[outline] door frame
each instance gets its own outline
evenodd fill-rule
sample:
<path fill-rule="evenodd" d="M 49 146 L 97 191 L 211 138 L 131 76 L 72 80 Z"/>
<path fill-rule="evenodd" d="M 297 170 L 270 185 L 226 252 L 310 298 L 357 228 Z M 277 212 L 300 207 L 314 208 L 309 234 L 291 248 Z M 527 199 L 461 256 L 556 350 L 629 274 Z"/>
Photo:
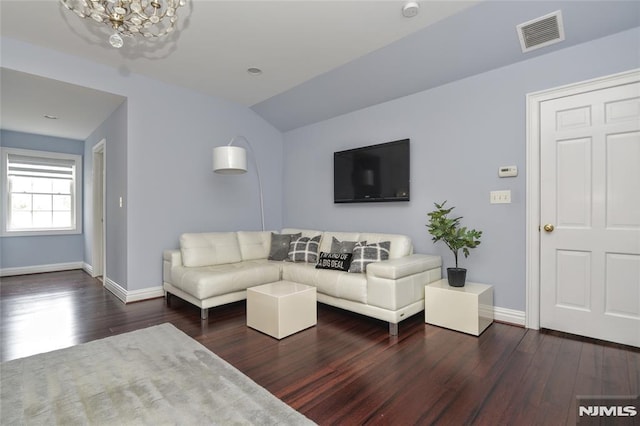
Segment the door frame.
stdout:
<path fill-rule="evenodd" d="M 93 184 L 92 202 L 93 208 L 92 262 L 92 277 L 102 276 L 104 281 L 106 274 L 106 206 L 105 202 L 106 196 L 106 152 L 105 148 L 106 140 L 104 138 L 92 148 Z"/>
<path fill-rule="evenodd" d="M 540 183 L 540 144 L 540 110 L 542 102 L 608 88 L 640 81 L 640 68 L 636 69 L 550 89 L 531 93 L 526 96 L 526 194 L 526 301 L 525 328 L 540 329 L 540 206 L 541 202 Z"/>

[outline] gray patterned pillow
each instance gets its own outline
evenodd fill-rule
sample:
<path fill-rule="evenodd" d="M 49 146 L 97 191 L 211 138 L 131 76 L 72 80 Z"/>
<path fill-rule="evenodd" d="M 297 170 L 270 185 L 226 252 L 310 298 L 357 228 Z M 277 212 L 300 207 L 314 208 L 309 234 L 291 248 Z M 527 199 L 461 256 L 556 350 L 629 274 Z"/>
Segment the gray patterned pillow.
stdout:
<path fill-rule="evenodd" d="M 271 232 L 271 241 L 270 252 L 268 258 L 270 260 L 282 261 L 288 259 L 289 247 L 292 239 L 297 239 L 301 237 L 301 233 L 295 234 L 278 234 Z"/>
<path fill-rule="evenodd" d="M 288 257 L 290 261 L 297 262 L 301 262 L 316 263 L 317 259 L 321 235 L 317 235 L 312 238 L 306 237 L 301 237 L 290 242 Z"/>
<path fill-rule="evenodd" d="M 358 273 L 362 273 L 366 271 L 366 266 L 371 263 L 386 260 L 389 258 L 390 245 L 390 241 L 383 242 L 369 244 L 363 243 L 356 243 L 353 253 L 352 262 L 348 272 Z"/>
<path fill-rule="evenodd" d="M 334 237 L 332 237 L 331 253 L 353 253 L 356 243 L 356 241 L 341 241 Z"/>

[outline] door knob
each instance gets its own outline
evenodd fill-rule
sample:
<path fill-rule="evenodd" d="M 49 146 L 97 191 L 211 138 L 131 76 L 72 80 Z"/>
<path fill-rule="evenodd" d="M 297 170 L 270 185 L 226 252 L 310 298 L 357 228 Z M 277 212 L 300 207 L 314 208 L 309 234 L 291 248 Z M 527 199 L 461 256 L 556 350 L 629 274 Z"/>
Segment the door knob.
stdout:
<path fill-rule="evenodd" d="M 549 233 L 554 231 L 554 226 L 551 224 L 546 224 L 543 229 L 547 232 L 549 232 Z"/>

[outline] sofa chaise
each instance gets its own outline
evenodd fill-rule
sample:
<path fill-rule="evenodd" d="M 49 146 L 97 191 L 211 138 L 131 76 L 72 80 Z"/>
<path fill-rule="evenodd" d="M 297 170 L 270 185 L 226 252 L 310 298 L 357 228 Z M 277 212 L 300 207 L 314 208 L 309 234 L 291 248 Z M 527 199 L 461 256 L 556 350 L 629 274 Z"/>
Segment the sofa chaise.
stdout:
<path fill-rule="evenodd" d="M 246 299 L 246 289 L 268 283 L 285 280 L 316 287 L 318 301 L 329 305 L 388 322 L 390 334 L 397 335 L 399 322 L 424 310 L 424 285 L 441 279 L 441 257 L 414 253 L 410 237 L 394 234 L 335 232 L 288 228 L 277 234 L 268 231 L 193 233 L 182 234 L 180 238 L 180 249 L 165 250 L 163 254 L 163 286 L 167 300 L 174 295 L 201 308 L 201 319 L 208 319 L 208 308 Z M 353 272 L 356 258 L 352 259 L 351 271 L 316 268 L 318 254 L 336 252 L 336 247 L 346 254 L 345 247 L 354 247 L 353 255 L 359 255 L 361 272 Z M 361 262 L 366 253 L 375 249 L 382 254 L 382 260 Z M 300 241 L 305 249 L 297 250 L 293 258 L 291 247 L 300 247 Z M 283 248 L 287 257 L 283 261 L 281 254 Z"/>

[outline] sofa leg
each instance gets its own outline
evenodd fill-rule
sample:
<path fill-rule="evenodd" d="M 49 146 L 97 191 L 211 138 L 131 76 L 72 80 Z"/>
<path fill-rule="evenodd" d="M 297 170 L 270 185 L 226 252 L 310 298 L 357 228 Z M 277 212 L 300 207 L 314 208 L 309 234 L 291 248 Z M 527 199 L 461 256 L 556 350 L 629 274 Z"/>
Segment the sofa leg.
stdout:
<path fill-rule="evenodd" d="M 207 320 L 208 318 L 208 308 L 202 308 L 201 311 L 201 319 L 203 320 Z"/>
<path fill-rule="evenodd" d="M 169 292 L 165 292 L 165 296 L 166 306 L 170 306 L 170 304 L 171 294 Z"/>
<path fill-rule="evenodd" d="M 389 322 L 389 334 L 393 336 L 397 336 L 398 334 L 398 323 L 393 323 Z"/>

